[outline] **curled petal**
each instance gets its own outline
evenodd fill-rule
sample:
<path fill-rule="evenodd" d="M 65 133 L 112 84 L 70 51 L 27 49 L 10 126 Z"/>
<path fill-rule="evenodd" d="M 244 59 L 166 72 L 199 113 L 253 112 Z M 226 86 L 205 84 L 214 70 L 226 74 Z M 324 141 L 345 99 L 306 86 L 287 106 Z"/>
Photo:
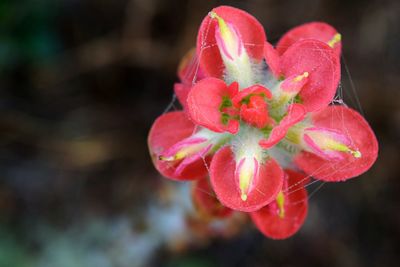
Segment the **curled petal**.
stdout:
<path fill-rule="evenodd" d="M 224 109 L 232 107 L 231 98 L 237 93 L 238 87 L 235 83 L 228 87 L 222 80 L 214 78 L 207 78 L 200 81 L 192 87 L 187 100 L 189 114 L 194 122 L 211 130 L 217 132 L 225 132 L 236 133 L 239 128 L 239 122 L 231 118 L 230 112 Z"/>
<path fill-rule="evenodd" d="M 266 236 L 273 239 L 286 239 L 293 235 L 300 229 L 304 222 L 308 211 L 308 206 L 307 191 L 297 182 L 304 180 L 304 175 L 293 171 L 285 171 L 288 176 L 288 181 L 276 200 L 267 206 L 257 211 L 250 214 L 252 220 L 258 229 Z"/>
<path fill-rule="evenodd" d="M 188 85 L 183 83 L 175 83 L 174 86 L 174 91 L 176 95 L 184 110 L 186 111 L 188 110 L 187 105 L 187 98 L 191 88 L 192 87 Z"/>
<path fill-rule="evenodd" d="M 194 184 L 192 191 L 192 196 L 193 202 L 195 207 L 201 215 L 207 219 L 218 218 L 223 218 L 228 216 L 232 214 L 232 210 L 228 208 L 223 206 L 218 200 L 215 195 L 207 178 L 203 178 L 196 181 Z"/>
<path fill-rule="evenodd" d="M 298 75 L 293 75 L 285 79 L 280 86 L 280 89 L 285 93 L 291 96 L 295 95 L 294 96 L 298 94 L 303 87 L 308 81 L 309 72 L 305 72 L 305 73 Z"/>
<path fill-rule="evenodd" d="M 299 94 L 301 100 L 308 112 L 315 111 L 327 106 L 332 101 L 339 83 L 340 77 L 340 63 L 338 58 L 330 47 L 326 44 L 317 40 L 307 39 L 305 40 L 299 41 L 290 46 L 281 57 L 281 66 L 283 75 L 286 77 L 303 73 L 308 73 L 307 77 L 308 81 L 302 88 Z"/>
<path fill-rule="evenodd" d="M 202 79 L 206 77 L 205 76 L 200 66 L 199 67 L 199 63 L 195 48 L 192 48 L 192 49 L 188 51 L 182 59 L 178 67 L 178 76 L 183 84 L 188 85 L 190 85 L 189 86 L 193 84 L 197 81 Z"/>
<path fill-rule="evenodd" d="M 321 22 L 310 22 L 312 23 L 307 23 L 294 28 L 289 31 L 282 37 L 278 43 L 276 48 L 277 52 L 281 55 L 292 45 L 298 41 L 305 39 L 313 39 L 321 41 L 331 46 L 334 50 L 336 55 L 340 57 L 341 51 L 341 44 L 340 35 L 335 28 L 328 24 Z"/>
<path fill-rule="evenodd" d="M 223 205 L 232 209 L 247 212 L 255 211 L 266 205 L 274 199 L 282 187 L 283 171 L 274 159 L 269 159 L 264 163 L 260 163 L 257 175 L 250 186 L 252 190 L 248 192 L 246 200 L 244 200 L 239 187 L 239 183 L 235 176 L 236 168 L 237 164 L 234 159 L 233 153 L 229 147 L 222 147 L 214 156 L 210 167 L 211 177 L 211 184 L 218 198 Z"/>
<path fill-rule="evenodd" d="M 332 160 L 319 156 L 314 153 L 303 151 L 296 156 L 294 160 L 297 166 L 307 173 L 320 180 L 329 181 L 342 181 L 360 175 L 369 169 L 376 160 L 378 152 L 378 143 L 374 134 L 369 125 L 361 115 L 352 109 L 342 106 L 330 106 L 312 115 L 312 124 L 317 127 L 321 127 L 335 130 L 347 136 L 351 143 L 349 147 L 353 148 L 357 153 L 340 152 L 342 156 L 338 159 Z"/>
<path fill-rule="evenodd" d="M 266 149 L 270 148 L 276 144 L 285 137 L 289 128 L 300 121 L 303 120 L 306 114 L 305 108 L 300 104 L 294 103 L 289 106 L 286 116 L 283 118 L 279 124 L 273 128 L 268 138 L 269 139 L 264 139 L 259 142 L 260 146 Z"/>
<path fill-rule="evenodd" d="M 176 180 L 190 180 L 203 177 L 208 173 L 203 158 L 198 157 L 197 160 L 189 159 L 184 163 L 184 166 L 178 166 L 182 162 L 161 160 L 160 156 L 182 140 L 192 135 L 194 131 L 194 125 L 187 117 L 184 112 L 171 112 L 161 115 L 153 124 L 148 137 L 148 144 L 152 160 L 156 168 L 163 176 Z"/>
<path fill-rule="evenodd" d="M 268 42 L 267 41 L 264 45 L 264 57 L 269 68 L 273 75 L 278 78 L 282 75 L 281 71 L 280 62 L 280 56 L 272 45 Z"/>
<path fill-rule="evenodd" d="M 261 60 L 263 56 L 263 48 L 266 37 L 262 25 L 252 16 L 246 12 L 239 9 L 227 6 L 220 6 L 212 10 L 215 13 L 225 21 L 236 28 L 241 38 L 245 48 L 250 57 L 255 60 Z M 217 20 L 213 19 L 207 14 L 200 27 L 197 39 L 197 53 L 200 59 L 200 65 L 206 75 L 219 78 L 223 76 L 224 68 L 222 60 L 215 36 L 216 29 L 218 24 Z"/>
<path fill-rule="evenodd" d="M 195 153 L 192 155 L 186 157 L 180 162 L 176 168 L 175 173 L 176 176 L 182 175 L 192 164 L 195 164 L 199 162 L 203 162 L 204 166 L 205 165 L 209 163 L 204 162 L 206 158 L 207 153 L 209 152 L 212 147 L 212 144 L 209 144 L 196 153 Z"/>

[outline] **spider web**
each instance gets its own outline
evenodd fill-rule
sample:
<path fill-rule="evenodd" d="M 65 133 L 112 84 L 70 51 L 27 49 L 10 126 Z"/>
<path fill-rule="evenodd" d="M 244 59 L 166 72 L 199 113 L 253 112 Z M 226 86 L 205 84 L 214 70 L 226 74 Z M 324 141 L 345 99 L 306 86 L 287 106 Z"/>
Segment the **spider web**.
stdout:
<path fill-rule="evenodd" d="M 302 187 L 307 188 L 309 192 L 306 199 L 300 199 L 292 202 L 288 205 L 299 205 L 315 196 L 327 182 L 319 180 L 313 178 L 313 174 L 333 167 L 335 170 L 332 174 L 350 166 L 354 162 L 350 161 L 343 165 L 342 163 L 333 164 L 330 162 L 323 164 L 316 170 L 294 184 L 293 184 L 283 191 L 287 196 L 303 189 Z M 340 74 L 344 74 L 346 79 L 344 81 L 341 79 L 335 95 L 330 104 L 333 105 L 342 105 L 348 108 L 347 101 L 351 104 L 352 107 L 364 116 L 364 113 L 348 66 L 342 52 L 341 61 L 344 71 Z M 206 45 L 205 41 L 202 41 L 198 57 L 192 57 L 191 61 L 188 65 L 189 67 L 186 72 L 186 78 L 193 76 L 192 85 L 196 83 L 200 65 L 199 58 L 201 58 L 204 51 L 216 46 L 216 44 Z M 176 103 L 177 97 L 173 92 L 170 102 L 164 111 L 163 114 L 173 110 L 178 110 Z M 331 115 L 332 121 L 336 115 L 341 117 L 342 126 L 346 133 L 348 133 L 348 129 L 344 123 L 344 116 L 342 112 L 332 111 L 337 113 Z M 204 38 L 209 34 L 209 31 L 211 20 L 209 20 L 206 31 L 202 32 L 201 40 L 206 40 L 208 38 Z M 209 195 L 214 198 L 216 198 L 215 194 L 198 188 L 195 188 L 205 194 Z M 202 158 L 208 173 L 210 177 L 210 171 L 204 155 Z M 258 46 L 258 44 L 252 43 L 244 43 L 245 47 Z M 347 135 L 353 144 L 352 135 Z M 254 189 L 263 194 L 263 192 L 258 188 Z M 198 129 L 197 125 L 194 130 L 194 134 Z M 290 104 L 294 103 L 294 99 L 292 99 Z M 309 181 L 305 185 L 305 181 Z"/>

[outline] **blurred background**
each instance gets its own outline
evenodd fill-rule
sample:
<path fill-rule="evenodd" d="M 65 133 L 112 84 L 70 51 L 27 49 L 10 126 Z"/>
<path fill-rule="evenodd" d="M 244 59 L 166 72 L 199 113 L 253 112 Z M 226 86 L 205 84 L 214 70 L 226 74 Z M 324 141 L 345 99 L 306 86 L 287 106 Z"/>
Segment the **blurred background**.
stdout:
<path fill-rule="evenodd" d="M 400 261 L 400 154 L 400 41 L 400 2 L 396 0 L 343 0 L 271 1 L 253 0 L 244 1 L 144 0 L 0 0 L 0 267 L 38 266 L 43 267 L 102 267 L 205 266 L 397 266 Z M 194 45 L 198 26 L 209 10 L 221 4 L 233 5 L 251 13 L 264 25 L 269 40 L 274 43 L 290 28 L 305 22 L 318 20 L 333 24 L 343 36 L 342 81 L 341 93 L 346 103 L 362 113 L 375 131 L 380 143 L 380 152 L 377 162 L 366 174 L 345 183 L 319 184 L 310 201 L 310 210 L 305 224 L 298 234 L 285 241 L 267 240 L 242 217 L 233 225 L 216 223 L 211 234 L 190 220 L 189 186 L 162 179 L 152 165 L 145 138 L 154 119 L 167 110 L 180 107 L 173 100 L 173 83 L 177 81 L 176 69 L 181 57 Z"/>

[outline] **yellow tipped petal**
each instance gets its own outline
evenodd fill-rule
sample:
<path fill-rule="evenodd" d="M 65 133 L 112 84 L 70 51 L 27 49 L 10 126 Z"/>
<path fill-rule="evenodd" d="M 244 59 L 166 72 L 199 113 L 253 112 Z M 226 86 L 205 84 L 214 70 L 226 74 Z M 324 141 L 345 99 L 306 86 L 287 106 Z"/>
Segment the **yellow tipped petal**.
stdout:
<path fill-rule="evenodd" d="M 341 34 L 337 33 L 338 34 L 335 34 L 333 38 L 330 41 L 329 40 L 327 44 L 331 47 L 333 48 L 335 45 L 337 43 L 341 41 Z"/>
<path fill-rule="evenodd" d="M 217 45 L 220 51 L 225 68 L 227 79 L 233 80 L 238 82 L 241 88 L 245 88 L 250 86 L 250 85 L 254 84 L 253 77 L 254 77 L 253 72 L 251 65 L 250 59 L 247 53 L 240 35 L 235 26 L 230 23 L 226 21 L 213 11 L 208 14 L 212 19 L 216 19 L 218 23 L 218 29 L 215 34 Z"/>
<path fill-rule="evenodd" d="M 317 145 L 320 149 L 327 151 L 336 151 L 340 152 L 349 153 L 356 158 L 360 158 L 362 155 L 360 151 L 356 149 L 351 147 L 347 144 L 345 144 L 339 139 L 335 139 L 325 134 L 321 134 L 317 132 L 313 133 L 311 132 L 306 133 L 308 134 Z"/>
<path fill-rule="evenodd" d="M 219 28 L 221 35 L 225 42 L 230 43 L 233 41 L 233 37 L 231 32 L 228 26 L 224 20 L 213 11 L 212 10 L 209 14 L 212 19 L 217 19 Z"/>

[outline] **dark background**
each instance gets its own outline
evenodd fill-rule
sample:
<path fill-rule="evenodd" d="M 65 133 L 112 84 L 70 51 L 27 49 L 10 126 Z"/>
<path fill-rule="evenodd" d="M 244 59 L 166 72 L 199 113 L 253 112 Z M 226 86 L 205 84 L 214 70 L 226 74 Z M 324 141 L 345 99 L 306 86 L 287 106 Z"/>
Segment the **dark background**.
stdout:
<path fill-rule="evenodd" d="M 39 266 L 59 267 L 100 266 L 330 266 L 398 266 L 400 259 L 400 193 L 399 189 L 400 91 L 400 2 L 395 0 L 379 1 L 341 1 L 313 0 L 307 1 L 257 0 L 249 1 L 77 0 L 27 0 L 23 1 L 1 0 L 0 5 L 0 267 Z M 319 20 L 333 24 L 343 36 L 343 47 L 341 92 L 345 102 L 362 113 L 374 129 L 380 144 L 379 159 L 368 172 L 358 178 L 342 183 L 323 184 L 310 200 L 310 211 L 305 225 L 297 235 L 286 241 L 267 240 L 248 223 L 241 232 L 229 238 L 211 238 L 201 242 L 178 241 L 167 233 L 180 230 L 181 203 L 164 205 L 161 200 L 167 186 L 171 195 L 181 194 L 176 183 L 163 180 L 152 166 L 146 143 L 147 133 L 154 119 L 169 108 L 174 109 L 179 105 L 171 105 L 177 65 L 184 53 L 195 44 L 196 31 L 202 19 L 212 8 L 225 3 L 244 9 L 255 16 L 264 25 L 269 40 L 274 43 L 288 29 L 304 22 Z"/>

